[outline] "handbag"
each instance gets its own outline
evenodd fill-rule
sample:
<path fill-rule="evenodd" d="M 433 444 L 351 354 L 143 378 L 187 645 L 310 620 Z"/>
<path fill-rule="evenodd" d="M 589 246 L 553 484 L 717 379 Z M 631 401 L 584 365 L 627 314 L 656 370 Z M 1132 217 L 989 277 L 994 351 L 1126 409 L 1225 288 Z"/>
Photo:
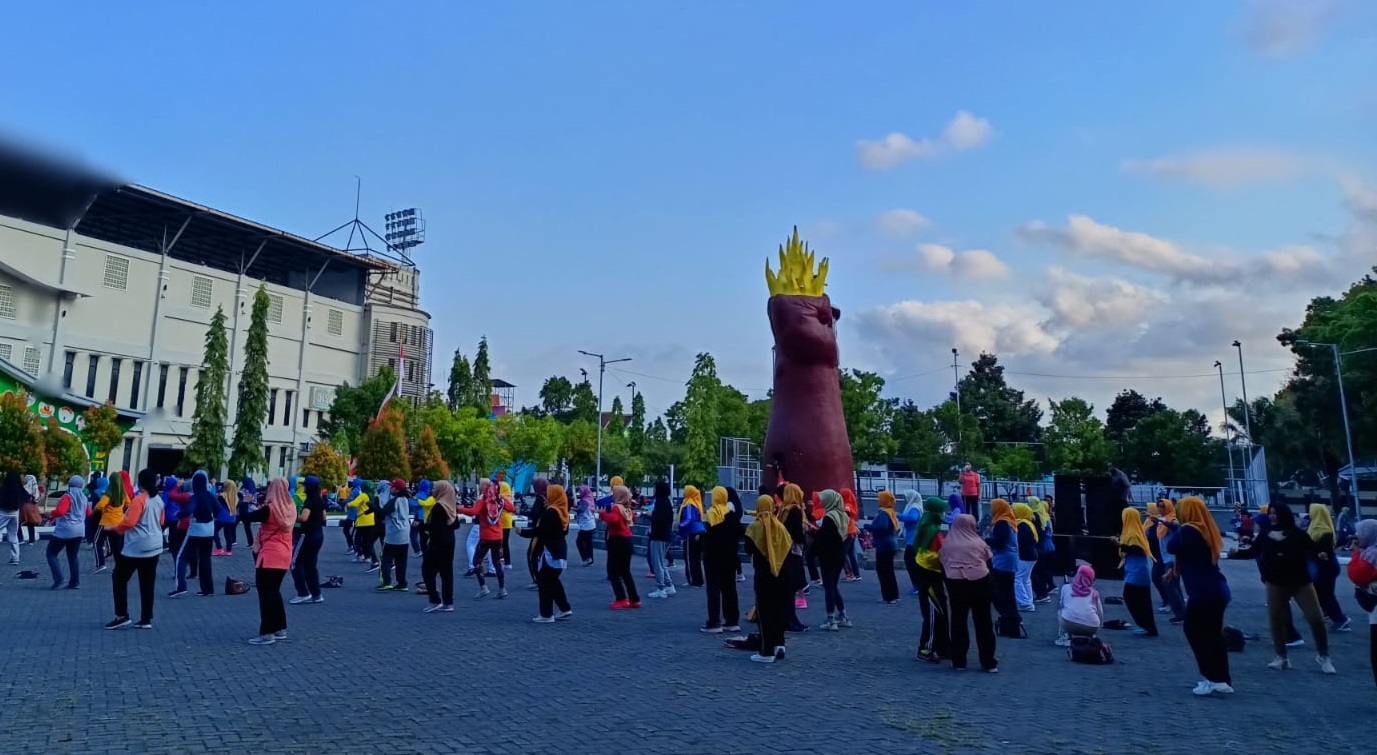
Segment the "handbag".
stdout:
<path fill-rule="evenodd" d="M 227 577 L 225 583 L 224 591 L 226 595 L 241 595 L 249 592 L 249 586 L 247 582 Z"/>
<path fill-rule="evenodd" d="M 1114 659 L 1111 646 L 1106 642 L 1097 637 L 1073 636 L 1067 651 L 1068 657 L 1071 661 L 1090 665 L 1106 665 L 1114 663 Z"/>
<path fill-rule="evenodd" d="M 42 516 L 38 506 L 35 502 L 30 501 L 23 504 L 21 508 L 21 521 L 23 525 L 30 526 L 37 526 L 42 524 Z"/>
<path fill-rule="evenodd" d="M 1363 611 L 1370 613 L 1377 609 L 1377 596 L 1366 589 L 1355 587 L 1354 594 L 1355 599 Z"/>

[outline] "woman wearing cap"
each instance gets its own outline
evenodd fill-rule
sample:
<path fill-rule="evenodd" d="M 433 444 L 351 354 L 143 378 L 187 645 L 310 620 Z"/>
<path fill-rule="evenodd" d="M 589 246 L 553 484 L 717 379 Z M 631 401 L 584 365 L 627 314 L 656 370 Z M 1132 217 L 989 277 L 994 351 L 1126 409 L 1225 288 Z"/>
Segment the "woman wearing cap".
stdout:
<path fill-rule="evenodd" d="M 383 513 L 385 528 L 379 591 L 407 591 L 407 560 L 410 543 L 410 505 L 406 481 L 399 478 L 391 481 L 390 486 L 391 496 L 383 507 Z"/>

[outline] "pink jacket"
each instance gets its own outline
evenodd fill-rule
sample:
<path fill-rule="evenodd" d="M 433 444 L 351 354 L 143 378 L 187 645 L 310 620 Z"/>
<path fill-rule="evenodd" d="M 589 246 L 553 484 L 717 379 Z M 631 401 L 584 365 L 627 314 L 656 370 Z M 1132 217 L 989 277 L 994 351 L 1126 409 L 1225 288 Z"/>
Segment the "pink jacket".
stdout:
<path fill-rule="evenodd" d="M 285 524 L 270 513 L 268 519 L 261 526 L 255 540 L 257 554 L 255 566 L 272 569 L 290 569 L 292 565 L 293 544 L 292 540 L 293 524 Z"/>

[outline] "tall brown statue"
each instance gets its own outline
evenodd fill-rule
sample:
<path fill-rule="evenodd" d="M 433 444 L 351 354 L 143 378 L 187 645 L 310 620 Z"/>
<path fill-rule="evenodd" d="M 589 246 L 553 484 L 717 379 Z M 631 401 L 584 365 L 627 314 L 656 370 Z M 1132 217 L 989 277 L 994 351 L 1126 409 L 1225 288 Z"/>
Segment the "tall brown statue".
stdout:
<path fill-rule="evenodd" d="M 841 314 L 824 292 L 829 263 L 825 257 L 814 269 L 814 255 L 801 240 L 795 226 L 792 237 L 779 248 L 779 270 L 777 274 L 766 264 L 766 279 L 771 295 L 766 306 L 775 343 L 772 407 L 763 452 L 763 480 L 770 485 L 780 478 L 800 485 L 806 492 L 851 487 L 853 471 L 851 450 L 842 407 L 839 374 L 839 357 L 835 325 Z"/>

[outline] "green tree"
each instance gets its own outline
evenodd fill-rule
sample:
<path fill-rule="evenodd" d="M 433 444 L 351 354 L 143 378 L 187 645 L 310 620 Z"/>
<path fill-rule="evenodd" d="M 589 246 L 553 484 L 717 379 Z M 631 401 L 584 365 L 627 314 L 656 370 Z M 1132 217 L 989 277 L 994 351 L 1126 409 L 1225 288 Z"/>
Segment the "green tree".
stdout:
<path fill-rule="evenodd" d="M 944 441 L 941 459 L 941 468 L 944 472 L 937 475 L 939 480 L 953 479 L 962 465 L 969 463 L 979 470 L 989 466 L 991 458 L 985 449 L 986 445 L 982 425 L 976 416 L 957 409 L 954 401 L 949 400 L 932 409 L 934 421 Z"/>
<path fill-rule="evenodd" d="M 184 456 L 186 464 L 193 469 L 204 469 L 218 477 L 226 465 L 226 426 L 227 418 L 226 393 L 229 376 L 228 358 L 229 348 L 225 315 L 222 308 L 217 308 L 204 339 L 203 361 L 196 388 L 196 412 L 193 422 L 190 442 Z"/>
<path fill-rule="evenodd" d="M 0 472 L 15 471 L 21 474 L 32 474 L 41 478 L 46 472 L 43 431 L 35 415 L 29 411 L 26 400 L 26 394 L 17 391 L 0 394 Z"/>
<path fill-rule="evenodd" d="M 453 410 L 464 404 L 472 394 L 473 386 L 473 374 L 469 361 L 460 349 L 456 348 L 453 356 L 446 394 L 446 399 L 448 407 Z"/>
<path fill-rule="evenodd" d="M 328 441 L 319 441 L 314 443 L 311 451 L 303 462 L 301 471 L 303 475 L 314 475 L 319 478 L 323 487 L 327 490 L 342 487 L 348 480 L 348 465 L 346 459 L 332 447 Z"/>
<path fill-rule="evenodd" d="M 716 409 L 717 433 L 719 437 L 748 438 L 751 430 L 751 419 L 748 396 L 732 386 L 719 383 L 716 393 Z"/>
<path fill-rule="evenodd" d="M 990 472 L 993 477 L 1007 480 L 1028 481 L 1041 478 L 1041 473 L 1031 448 L 1022 444 L 1015 445 L 1005 444 L 996 448 L 990 463 Z"/>
<path fill-rule="evenodd" d="M 592 422 L 581 418 L 574 420 L 564 427 L 560 435 L 559 457 L 567 461 L 572 475 L 579 476 L 593 473 L 596 467 L 596 425 Z"/>
<path fill-rule="evenodd" d="M 394 408 L 390 407 L 369 426 L 364 435 L 357 456 L 357 472 L 360 477 L 374 480 L 411 479 L 411 471 L 408 463 L 403 415 Z"/>
<path fill-rule="evenodd" d="M 484 335 L 480 340 L 472 365 L 472 379 L 470 404 L 484 417 L 492 416 L 492 380 L 488 344 Z"/>
<path fill-rule="evenodd" d="M 1128 389 L 1118 393 L 1106 412 L 1105 435 L 1114 447 L 1119 447 L 1124 441 L 1128 433 L 1142 420 L 1167 408 L 1160 398 L 1148 399 L 1136 390 Z"/>
<path fill-rule="evenodd" d="M 450 478 L 450 470 L 441 453 L 434 430 L 428 426 L 424 426 L 421 431 L 410 456 L 410 470 L 415 479 L 441 480 Z"/>
<path fill-rule="evenodd" d="M 1202 427 L 1203 416 L 1193 410 L 1180 412 L 1169 408 L 1152 414 L 1138 422 L 1126 436 L 1121 455 L 1121 468 L 1136 479 L 1184 489 L 1218 487 L 1224 484 L 1222 469 L 1224 460 L 1222 443 L 1209 435 L 1208 422 Z"/>
<path fill-rule="evenodd" d="M 644 447 L 646 431 L 646 406 L 643 394 L 633 391 L 631 417 L 631 423 L 628 429 L 628 438 L 630 450 L 634 454 L 641 454 Z"/>
<path fill-rule="evenodd" d="M 582 420 L 595 425 L 599 420 L 598 398 L 587 378 L 574 386 L 570 403 L 570 411 L 563 413 L 563 420 L 567 423 L 578 420 Z"/>
<path fill-rule="evenodd" d="M 686 426 L 684 401 L 673 402 L 664 413 L 664 421 L 671 441 L 682 444 L 685 440 Z"/>
<path fill-rule="evenodd" d="M 763 446 L 768 428 L 768 423 L 772 407 L 772 397 L 750 402 L 748 406 L 748 432 L 746 437 L 758 446 Z"/>
<path fill-rule="evenodd" d="M 44 454 L 46 475 L 60 480 L 64 486 L 67 479 L 74 475 L 86 475 L 89 471 L 89 460 L 79 438 L 75 435 L 61 428 L 55 418 L 48 418 L 46 430 L 43 434 L 42 449 Z"/>
<path fill-rule="evenodd" d="M 1269 481 L 1277 483 L 1291 479 L 1304 470 L 1324 468 L 1324 440 L 1316 428 L 1304 422 L 1296 409 L 1293 395 L 1284 387 L 1274 398 L 1262 397 L 1252 400 L 1247 425 L 1251 430 L 1253 443 L 1265 449 Z M 1246 438 L 1243 401 L 1237 400 L 1228 410 L 1231 429 Z"/>
<path fill-rule="evenodd" d="M 539 392 L 539 397 L 541 401 L 541 408 L 547 415 L 555 417 L 563 421 L 568 421 L 568 415 L 573 407 L 574 395 L 574 386 L 568 378 L 556 375 L 550 377 L 545 380 Z"/>
<path fill-rule="evenodd" d="M 876 373 L 852 369 L 839 371 L 843 411 L 851 444 L 854 468 L 858 472 L 864 463 L 884 464 L 889 462 L 894 455 L 895 443 L 890 431 L 890 422 L 895 406 L 894 402 L 884 399 L 882 393 L 885 383 L 884 379 Z"/>
<path fill-rule="evenodd" d="M 496 430 L 499 443 L 506 452 L 506 458 L 511 461 L 522 461 L 533 464 L 541 471 L 549 470 L 557 462 L 561 441 L 561 428 L 558 422 L 550 417 L 537 417 L 525 414 L 509 414 L 497 418 Z"/>
<path fill-rule="evenodd" d="M 265 284 L 261 284 L 254 297 L 243 360 L 244 367 L 239 379 L 234 435 L 228 467 L 229 478 L 241 479 L 266 466 L 263 453 L 262 430 L 268 407 L 268 325 L 267 320 L 270 303 Z"/>
<path fill-rule="evenodd" d="M 604 428 L 604 435 L 608 434 L 623 435 L 625 430 L 625 410 L 622 402 L 620 396 L 614 396 L 612 402 L 606 424 Z"/>
<path fill-rule="evenodd" d="M 721 385 L 716 373 L 715 360 L 706 352 L 697 354 L 694 368 L 688 381 L 683 405 L 685 429 L 684 455 L 682 477 L 685 482 L 711 487 L 717 480 L 717 469 L 719 445 L 718 418 L 717 412 L 719 404 Z"/>
<path fill-rule="evenodd" d="M 82 437 L 92 454 L 92 458 L 98 468 L 105 468 L 109 453 L 122 441 L 125 433 L 118 421 L 118 412 L 112 404 L 106 403 L 88 408 L 83 414 L 84 426 Z"/>
<path fill-rule="evenodd" d="M 1037 403 L 1024 397 L 1024 393 L 1009 386 L 1004 377 L 1004 369 L 993 354 L 982 353 L 972 365 L 971 370 L 958 384 L 961 411 L 974 416 L 978 420 L 985 438 L 998 443 L 1035 443 L 1040 441 L 1042 412 Z"/>
<path fill-rule="evenodd" d="M 1094 414 L 1094 406 L 1075 396 L 1059 401 L 1049 400 L 1051 418 L 1044 434 L 1047 460 L 1052 473 L 1074 475 L 1103 474 L 1111 460 L 1113 449 L 1106 435 L 1106 427 Z"/>
<path fill-rule="evenodd" d="M 345 455 L 355 454 L 360 447 L 363 436 L 370 424 L 377 416 L 383 401 L 396 384 L 396 374 L 390 366 L 384 365 L 375 376 L 364 381 L 359 386 L 352 386 L 347 382 L 337 386 L 329 412 L 319 423 L 318 434 L 323 438 L 329 440 L 334 448 Z"/>
<path fill-rule="evenodd" d="M 657 418 L 647 429 L 645 442 L 641 456 L 642 468 L 646 475 L 668 478 L 672 466 L 682 466 L 682 447 L 671 440 L 668 428 L 662 418 Z"/>
<path fill-rule="evenodd" d="M 950 475 L 950 460 L 944 451 L 948 444 L 948 440 L 937 421 L 934 412 L 921 409 L 911 400 L 903 403 L 895 409 L 891 422 L 891 433 L 895 446 L 895 455 L 902 460 L 912 472 L 921 476 L 941 479 Z"/>

